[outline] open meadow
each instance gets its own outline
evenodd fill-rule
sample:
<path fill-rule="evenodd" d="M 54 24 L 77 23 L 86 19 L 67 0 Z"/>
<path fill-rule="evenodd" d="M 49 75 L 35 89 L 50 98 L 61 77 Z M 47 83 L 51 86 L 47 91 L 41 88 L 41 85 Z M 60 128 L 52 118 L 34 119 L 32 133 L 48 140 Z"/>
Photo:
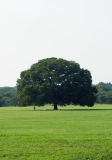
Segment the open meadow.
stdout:
<path fill-rule="evenodd" d="M 36 107 L 36 111 L 33 111 L 33 107 L 0 107 L 0 160 L 44 160 L 112 160 L 112 105 L 101 104 L 97 104 L 93 107 L 68 106 L 66 107 L 58 107 L 59 110 L 55 111 L 51 109 L 54 107 L 47 105 L 44 107 Z"/>

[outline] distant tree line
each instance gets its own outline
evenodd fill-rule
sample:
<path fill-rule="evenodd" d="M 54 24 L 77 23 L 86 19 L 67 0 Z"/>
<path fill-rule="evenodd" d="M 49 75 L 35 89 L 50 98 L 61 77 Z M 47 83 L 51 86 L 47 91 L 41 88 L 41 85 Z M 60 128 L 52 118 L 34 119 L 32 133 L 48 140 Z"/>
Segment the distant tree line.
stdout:
<path fill-rule="evenodd" d="M 18 106 L 18 102 L 20 100 L 16 97 L 18 97 L 17 92 L 17 87 L 0 87 L 0 107 L 7 106 Z M 96 103 L 105 104 L 112 104 L 112 84 L 110 83 L 105 83 L 101 82 L 99 83 L 96 85 L 95 85 L 98 91 L 98 93 L 96 95 Z"/>
<path fill-rule="evenodd" d="M 98 91 L 98 93 L 96 95 L 96 103 L 107 104 L 112 104 L 112 84 L 110 83 L 105 83 L 101 82 L 99 83 L 96 85 L 95 85 Z"/>
<path fill-rule="evenodd" d="M 17 91 L 17 87 L 0 87 L 0 107 L 7 106 L 17 106 L 18 104 Z"/>

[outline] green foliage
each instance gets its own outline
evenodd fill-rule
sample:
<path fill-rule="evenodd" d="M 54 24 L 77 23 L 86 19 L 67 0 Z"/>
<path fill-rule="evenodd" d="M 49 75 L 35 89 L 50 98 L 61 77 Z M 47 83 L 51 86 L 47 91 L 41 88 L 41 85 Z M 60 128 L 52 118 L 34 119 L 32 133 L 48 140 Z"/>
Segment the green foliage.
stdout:
<path fill-rule="evenodd" d="M 96 87 L 98 91 L 98 93 L 96 95 L 97 99 L 96 97 L 97 100 L 96 101 L 97 103 L 101 103 L 102 105 L 102 103 L 107 104 L 112 104 L 112 84 L 110 83 L 106 83 L 100 82 L 100 83 L 96 85 Z"/>
<path fill-rule="evenodd" d="M 96 105 L 90 108 L 86 107 L 72 106 L 63 107 L 60 111 L 47 111 L 52 107 L 48 105 L 44 107 L 45 111 L 42 108 L 36 107 L 36 111 L 32 111 L 32 107 L 1 107 L 0 110 L 0 160 L 60 160 L 112 160 L 112 142 L 111 144 L 112 136 L 112 105 Z"/>
<path fill-rule="evenodd" d="M 54 109 L 57 109 L 57 105 L 65 106 L 70 104 L 77 105 L 85 106 L 85 105 L 89 106 L 93 106 L 94 104 L 95 99 L 95 95 L 97 92 L 96 87 L 92 86 L 92 81 L 90 71 L 86 70 L 80 68 L 79 64 L 73 61 L 69 61 L 59 58 L 61 59 L 53 58 L 48 58 L 46 59 L 41 60 L 37 63 L 32 65 L 31 68 L 25 71 L 21 72 L 20 79 L 17 80 L 17 90 L 19 101 L 19 105 L 22 106 L 35 105 L 42 106 L 49 103 L 54 105 Z"/>
<path fill-rule="evenodd" d="M 2 95 L 0 93 L 0 108 L 2 105 L 2 101 L 1 103 Z"/>
<path fill-rule="evenodd" d="M 110 104 L 112 104 L 112 90 L 107 92 L 106 93 L 107 102 Z"/>
<path fill-rule="evenodd" d="M 0 87 L 0 107 L 5 106 L 17 106 L 18 104 L 17 91 L 17 87 Z"/>

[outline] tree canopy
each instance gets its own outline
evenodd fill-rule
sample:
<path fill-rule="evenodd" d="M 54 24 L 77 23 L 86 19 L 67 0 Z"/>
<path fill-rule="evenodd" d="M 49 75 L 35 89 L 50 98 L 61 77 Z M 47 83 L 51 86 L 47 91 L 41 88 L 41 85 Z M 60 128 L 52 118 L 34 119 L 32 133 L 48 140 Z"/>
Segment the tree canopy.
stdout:
<path fill-rule="evenodd" d="M 19 104 L 20 106 L 24 106 L 33 105 L 42 106 L 49 103 L 49 104 L 53 104 L 55 110 L 57 109 L 57 105 L 65 106 L 70 104 L 77 105 L 85 106 L 86 105 L 90 107 L 94 105 L 95 99 L 95 95 L 97 92 L 96 86 L 92 86 L 92 79 L 90 71 L 82 69 L 81 69 L 79 64 L 73 61 L 69 61 L 59 58 L 59 59 L 52 57 L 54 58 L 49 58 L 38 61 L 38 63 L 33 64 L 30 69 L 21 72 L 20 77 L 21 78 L 17 80 L 17 91 L 19 100 Z"/>
<path fill-rule="evenodd" d="M 95 85 L 98 91 L 98 93 L 96 95 L 96 103 L 107 104 L 112 104 L 112 84 L 110 83 L 105 83 L 101 82 L 99 83 L 96 85 Z"/>
<path fill-rule="evenodd" d="M 17 91 L 17 87 L 0 87 L 0 107 L 7 106 L 17 106 L 18 104 Z"/>

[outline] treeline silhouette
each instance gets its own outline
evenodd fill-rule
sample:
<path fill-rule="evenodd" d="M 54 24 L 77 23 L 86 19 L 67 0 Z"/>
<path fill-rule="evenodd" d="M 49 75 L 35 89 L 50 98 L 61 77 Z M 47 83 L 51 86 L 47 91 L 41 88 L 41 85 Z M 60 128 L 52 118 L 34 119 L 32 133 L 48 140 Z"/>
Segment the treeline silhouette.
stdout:
<path fill-rule="evenodd" d="M 98 93 L 96 95 L 96 103 L 107 104 L 112 104 L 112 84 L 110 83 L 105 83 L 101 82 L 99 83 L 96 85 L 95 85 L 98 91 Z"/>
<path fill-rule="evenodd" d="M 7 106 L 17 106 L 18 105 L 18 101 L 19 101 L 17 97 L 17 87 L 0 87 L 0 107 Z"/>
<path fill-rule="evenodd" d="M 17 88 L 16 86 L 14 87 L 0 87 L 0 107 L 7 106 L 18 106 L 18 102 L 19 100 L 17 94 Z M 98 91 L 98 93 L 96 95 L 96 103 L 105 104 L 112 104 L 112 84 L 110 83 L 105 83 L 101 82 L 99 83 L 96 85 L 95 85 Z"/>

